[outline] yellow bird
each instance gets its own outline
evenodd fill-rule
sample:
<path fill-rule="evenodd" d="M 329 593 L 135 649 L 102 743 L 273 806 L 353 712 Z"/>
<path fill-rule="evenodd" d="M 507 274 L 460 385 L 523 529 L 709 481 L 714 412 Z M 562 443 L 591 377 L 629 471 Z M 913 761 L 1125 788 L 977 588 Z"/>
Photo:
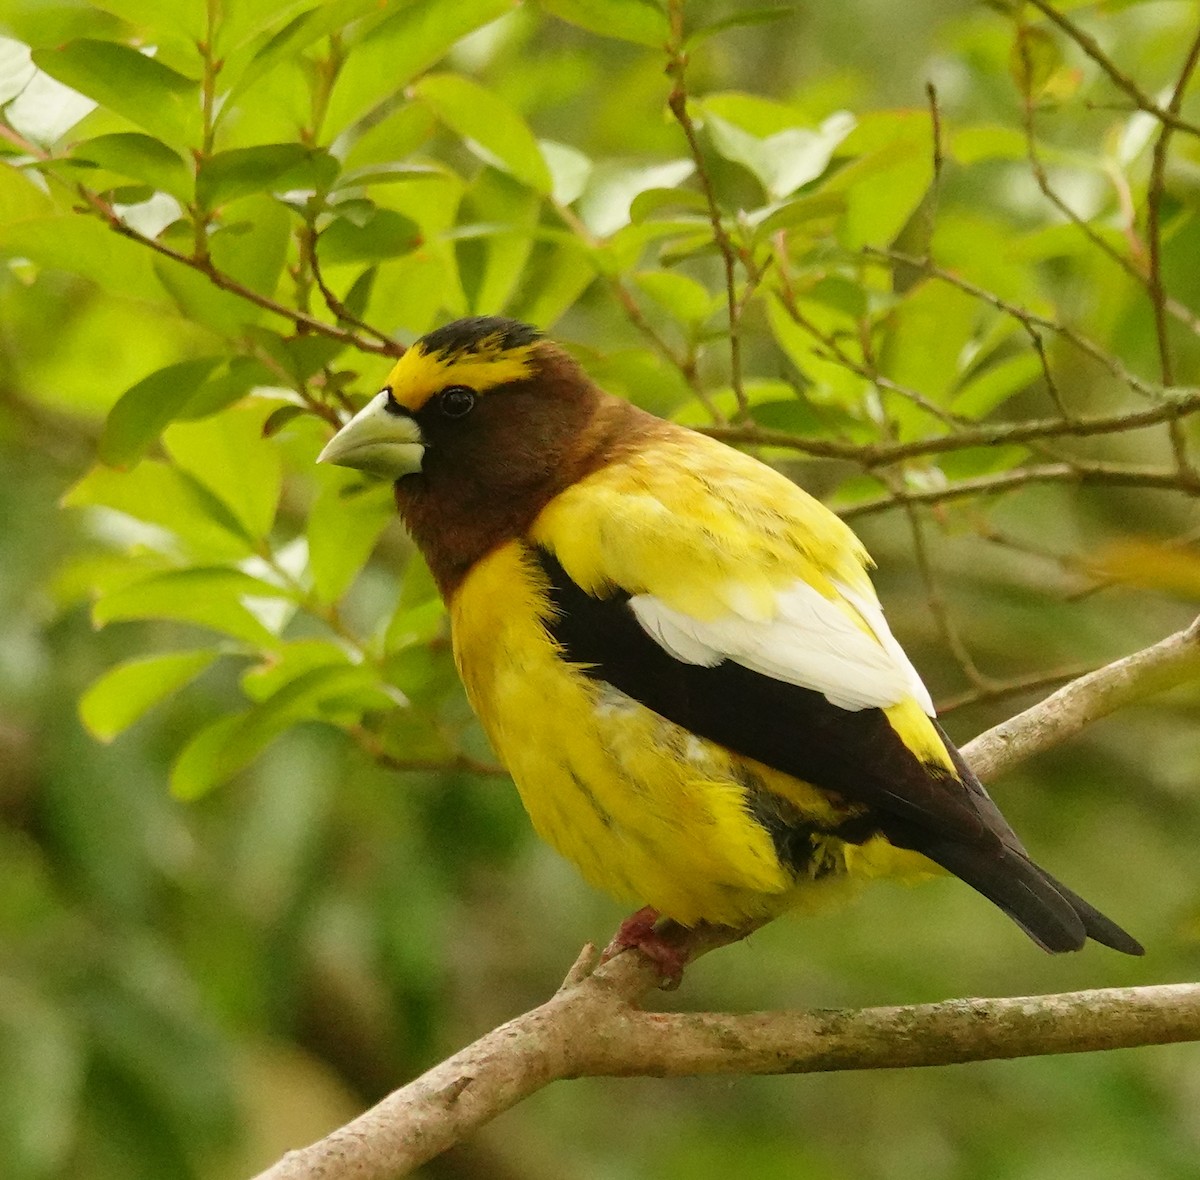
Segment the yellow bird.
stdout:
<path fill-rule="evenodd" d="M 468 697 L 539 833 L 601 890 L 647 907 L 624 923 L 617 943 L 640 946 L 677 973 L 652 929 L 655 917 L 744 928 L 802 904 L 837 884 L 881 876 L 912 877 L 947 869 L 999 906 L 1038 944 L 1052 952 L 1080 949 L 1088 937 L 1129 955 L 1143 953 L 1136 940 L 1035 863 L 935 719 L 930 695 L 888 628 L 867 571 L 871 561 L 858 538 L 838 517 L 775 470 L 706 436 L 655 417 L 597 388 L 569 356 L 527 324 L 482 316 L 458 321 L 425 335 L 400 358 L 380 392 L 331 439 L 319 459 L 394 480 L 398 509 L 437 581 L 450 613 L 455 657 Z"/>

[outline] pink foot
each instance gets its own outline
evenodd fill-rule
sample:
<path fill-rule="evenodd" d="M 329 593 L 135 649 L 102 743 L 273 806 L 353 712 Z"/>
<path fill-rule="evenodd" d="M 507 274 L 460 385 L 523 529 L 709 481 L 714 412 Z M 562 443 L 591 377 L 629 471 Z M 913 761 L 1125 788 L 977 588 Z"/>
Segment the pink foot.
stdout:
<path fill-rule="evenodd" d="M 675 988 L 679 985 L 688 956 L 687 951 L 667 941 L 655 926 L 660 916 L 653 907 L 646 906 L 624 920 L 601 956 L 602 963 L 631 948 L 637 948 L 657 967 L 667 986 Z"/>

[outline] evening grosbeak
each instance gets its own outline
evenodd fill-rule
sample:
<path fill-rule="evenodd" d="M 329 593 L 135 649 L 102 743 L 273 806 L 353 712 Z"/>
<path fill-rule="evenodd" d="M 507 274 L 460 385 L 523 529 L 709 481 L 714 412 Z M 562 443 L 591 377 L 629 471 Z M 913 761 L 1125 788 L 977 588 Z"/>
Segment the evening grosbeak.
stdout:
<path fill-rule="evenodd" d="M 457 321 L 426 335 L 402 355 L 381 391 L 332 438 L 319 459 L 394 480 L 398 509 L 437 581 L 450 613 L 454 653 L 466 692 L 497 754 L 511 773 L 536 830 L 600 889 L 649 907 L 624 925 L 624 943 L 652 943 L 652 918 L 746 928 L 855 879 L 949 871 L 990 899 L 1047 951 L 1077 950 L 1090 938 L 1130 955 L 1143 953 L 1135 939 L 1036 864 L 935 719 L 930 695 L 888 628 L 868 575 L 869 557 L 848 525 L 778 472 L 706 436 L 657 418 L 599 389 L 567 354 L 524 323 L 483 316 Z"/>

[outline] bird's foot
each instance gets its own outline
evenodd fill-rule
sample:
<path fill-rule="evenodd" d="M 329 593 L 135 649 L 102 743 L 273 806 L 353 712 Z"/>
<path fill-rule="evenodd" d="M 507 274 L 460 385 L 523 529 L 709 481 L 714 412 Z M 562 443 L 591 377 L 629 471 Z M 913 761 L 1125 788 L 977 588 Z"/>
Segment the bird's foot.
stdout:
<path fill-rule="evenodd" d="M 661 915 L 652 907 L 646 906 L 624 920 L 601 956 L 600 962 L 604 963 L 627 949 L 636 948 L 656 966 L 664 981 L 662 986 L 668 990 L 679 986 L 688 957 L 687 949 L 668 941 L 659 930 L 656 925 Z"/>

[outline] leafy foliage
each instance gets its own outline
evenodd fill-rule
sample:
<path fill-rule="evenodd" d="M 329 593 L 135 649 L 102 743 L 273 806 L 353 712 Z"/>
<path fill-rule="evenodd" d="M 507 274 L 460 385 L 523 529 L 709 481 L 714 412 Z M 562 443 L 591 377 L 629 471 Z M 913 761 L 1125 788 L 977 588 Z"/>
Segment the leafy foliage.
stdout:
<path fill-rule="evenodd" d="M 907 6 L 903 29 L 867 3 L 792 9 L 633 0 L 407 0 L 45 4 L 10 0 L 0 18 L 0 438 L 5 460 L 0 689 L 16 720 L 0 730 L 0 845 L 0 1154 L 11 1177 L 212 1176 L 247 1170 L 418 1068 L 454 1037 L 508 1011 L 614 917 L 537 848 L 457 688 L 433 582 L 394 522 L 389 490 L 312 464 L 331 427 L 372 393 L 402 345 L 455 315 L 507 313 L 553 331 L 609 389 L 776 460 L 856 520 L 878 558 L 896 627 L 968 728 L 1003 715 L 1010 698 L 1157 637 L 1186 620 L 1196 603 L 1197 238 L 1194 14 L 1183 4 Z M 1042 1153 L 1096 1175 L 1095 1141 L 1067 1129 L 1105 1121 L 1114 1158 L 1169 1177 L 1194 1167 L 1165 1055 L 1092 1067 L 1046 1064 L 1017 1095 L 1003 1067 L 980 1069 L 971 1084 L 838 1078 L 826 1090 L 858 1132 L 852 1145 L 783 1105 L 780 1085 L 754 1083 L 730 1113 L 725 1089 L 655 1089 L 656 1135 L 612 1137 L 616 1098 L 601 1088 L 579 1134 L 550 1103 L 522 1117 L 561 1153 L 559 1173 L 796 1175 L 796 1158 L 823 1175 L 1025 1175 Z M 1043 772 L 1053 787 L 1005 795 L 1015 819 L 1125 906 L 1119 916 L 1181 964 L 1195 958 L 1199 898 L 1183 852 L 1195 823 L 1195 699 L 1177 701 Z M 787 931 L 764 934 L 768 962 L 726 951 L 714 1003 L 763 1003 L 760 985 L 793 1002 L 886 1002 L 976 988 L 1071 986 L 1133 978 L 1127 965 L 997 963 L 969 896 L 880 897 L 805 930 L 803 963 Z M 533 1156 L 497 1140 L 462 1150 L 459 1172 L 531 1174 Z M 298 1094 L 296 1126 L 272 1125 L 262 1093 Z M 562 926 L 548 939 L 536 916 L 554 908 Z"/>

